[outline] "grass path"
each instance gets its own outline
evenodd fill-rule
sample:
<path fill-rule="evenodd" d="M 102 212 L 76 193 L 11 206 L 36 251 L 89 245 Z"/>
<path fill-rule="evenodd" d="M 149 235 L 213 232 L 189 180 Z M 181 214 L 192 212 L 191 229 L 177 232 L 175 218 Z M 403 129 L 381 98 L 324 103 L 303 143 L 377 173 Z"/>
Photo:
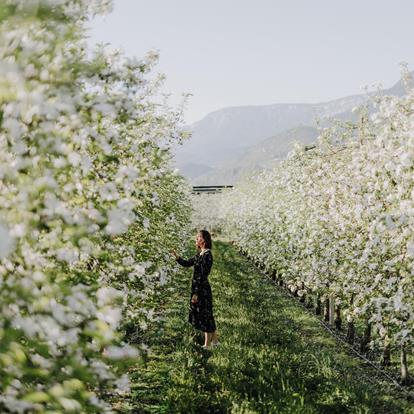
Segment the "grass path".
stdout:
<path fill-rule="evenodd" d="M 279 290 L 230 246 L 222 242 L 216 242 L 214 248 L 214 264 L 210 279 L 212 287 L 215 313 L 221 345 L 210 352 L 201 349 L 202 335 L 187 323 L 191 271 L 184 269 L 168 295 L 160 297 L 159 310 L 167 315 L 164 321 L 153 325 L 146 335 L 146 340 L 154 352 L 131 374 L 134 383 L 128 412 L 165 414 L 176 413 L 230 413 L 234 414 L 273 413 L 414 413 L 413 405 L 396 395 L 386 383 L 380 383 L 378 379 L 370 379 L 375 374 L 360 361 L 350 356 L 321 327 L 316 318 L 310 315 L 292 299 Z"/>

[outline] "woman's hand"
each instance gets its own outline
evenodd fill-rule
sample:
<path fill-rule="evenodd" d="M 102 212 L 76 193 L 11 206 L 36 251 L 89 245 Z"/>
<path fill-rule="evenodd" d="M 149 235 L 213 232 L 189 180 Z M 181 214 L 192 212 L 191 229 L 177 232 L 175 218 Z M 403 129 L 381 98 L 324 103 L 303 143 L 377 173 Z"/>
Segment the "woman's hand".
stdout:
<path fill-rule="evenodd" d="M 173 250 L 171 252 L 174 256 L 176 260 L 177 258 L 178 260 L 179 256 L 176 252 L 177 251 Z"/>
<path fill-rule="evenodd" d="M 192 297 L 191 302 L 192 304 L 196 304 L 198 301 L 198 297 L 195 293 Z"/>

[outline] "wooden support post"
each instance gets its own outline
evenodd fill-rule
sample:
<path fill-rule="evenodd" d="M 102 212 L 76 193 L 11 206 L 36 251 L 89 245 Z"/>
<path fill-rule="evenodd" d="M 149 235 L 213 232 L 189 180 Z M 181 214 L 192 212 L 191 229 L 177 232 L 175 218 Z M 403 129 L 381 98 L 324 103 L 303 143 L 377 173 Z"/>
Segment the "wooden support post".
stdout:
<path fill-rule="evenodd" d="M 329 298 L 329 324 L 330 326 L 334 326 L 335 322 L 335 298 L 331 295 Z"/>
<path fill-rule="evenodd" d="M 408 382 L 408 372 L 407 353 L 405 347 L 402 347 L 401 350 L 401 356 L 400 354 L 401 362 L 401 383 L 403 384 L 407 384 Z"/>

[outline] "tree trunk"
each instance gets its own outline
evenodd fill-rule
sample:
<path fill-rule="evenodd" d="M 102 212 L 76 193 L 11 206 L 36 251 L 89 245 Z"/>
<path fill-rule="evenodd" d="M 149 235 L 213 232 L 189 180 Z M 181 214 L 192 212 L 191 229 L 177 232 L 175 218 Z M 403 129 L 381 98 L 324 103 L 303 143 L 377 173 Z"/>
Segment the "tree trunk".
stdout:
<path fill-rule="evenodd" d="M 364 333 L 364 335 L 361 342 L 361 346 L 360 348 L 361 352 L 366 353 L 368 349 L 368 344 L 370 343 L 371 339 L 371 323 L 367 322 Z"/>
<path fill-rule="evenodd" d="M 318 294 L 317 298 L 315 311 L 316 315 L 321 315 L 322 313 L 322 304 L 319 296 Z"/>
<path fill-rule="evenodd" d="M 306 299 L 306 295 L 303 293 L 299 300 L 301 303 L 305 303 Z M 305 289 L 305 287 L 303 283 L 301 283 L 301 290 L 304 291 Z"/>
<path fill-rule="evenodd" d="M 354 342 L 355 338 L 355 326 L 353 321 L 349 321 L 347 327 L 347 331 L 346 340 L 350 343 L 352 344 Z"/>
<path fill-rule="evenodd" d="M 391 354 L 390 345 L 388 344 L 384 347 L 383 354 L 381 360 L 381 366 L 383 367 L 387 367 L 391 365 Z"/>
<path fill-rule="evenodd" d="M 329 322 L 329 304 L 330 302 L 328 297 L 326 300 L 325 298 L 324 313 L 324 320 L 327 322 Z"/>
<path fill-rule="evenodd" d="M 335 313 L 335 325 L 336 329 L 341 330 L 342 326 L 341 309 L 339 304 L 336 308 Z"/>

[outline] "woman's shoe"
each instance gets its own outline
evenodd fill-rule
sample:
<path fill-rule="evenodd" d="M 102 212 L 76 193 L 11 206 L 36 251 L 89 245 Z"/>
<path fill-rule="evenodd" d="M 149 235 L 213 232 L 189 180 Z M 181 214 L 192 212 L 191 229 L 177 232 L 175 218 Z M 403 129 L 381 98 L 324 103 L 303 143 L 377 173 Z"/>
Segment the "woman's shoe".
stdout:
<path fill-rule="evenodd" d="M 213 346 L 202 345 L 201 348 L 207 350 L 208 350 Z"/>

